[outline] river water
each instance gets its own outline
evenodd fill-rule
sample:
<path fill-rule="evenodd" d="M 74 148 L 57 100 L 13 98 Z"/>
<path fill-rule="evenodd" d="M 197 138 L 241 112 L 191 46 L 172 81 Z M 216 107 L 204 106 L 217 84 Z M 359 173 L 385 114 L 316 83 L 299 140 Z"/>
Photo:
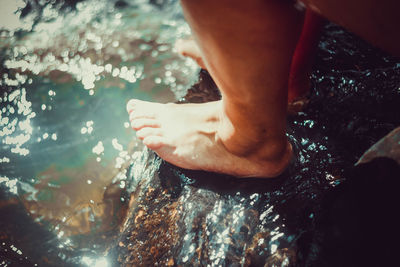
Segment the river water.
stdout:
<path fill-rule="evenodd" d="M 175 101 L 184 95 L 186 90 L 197 76 L 198 69 L 193 62 L 182 58 L 172 51 L 175 40 L 191 33 L 184 21 L 177 1 L 86 1 L 22 1 L 6 0 L 1 2 L 0 35 L 1 92 L 0 99 L 0 181 L 3 234 L 0 238 L 1 249 L 7 258 L 22 258 L 30 263 L 47 262 L 35 251 L 33 239 L 44 239 L 37 246 L 48 243 L 48 247 L 58 251 L 55 258 L 77 264 L 81 262 L 91 264 L 90 257 L 101 252 L 107 244 L 108 238 L 113 235 L 124 213 L 124 206 L 127 200 L 124 194 L 127 167 L 131 161 L 131 154 L 142 149 L 129 126 L 125 106 L 129 98 L 166 102 Z M 36 222 L 50 233 L 47 237 L 28 227 Z M 13 241 L 14 232 L 19 232 L 27 239 Z M 19 209 L 24 210 L 28 217 L 12 212 Z M 16 229 L 11 223 L 17 218 Z"/>
<path fill-rule="evenodd" d="M 192 61 L 177 56 L 172 47 L 176 39 L 191 35 L 177 1 L 136 0 L 126 1 L 29 0 L 25 1 L 3 0 L 0 12 L 0 90 L 0 266 L 78 266 L 143 265 L 147 264 L 197 266 L 277 264 L 281 266 L 308 266 L 309 258 L 318 256 L 325 246 L 317 242 L 327 228 L 318 225 L 322 213 L 321 202 L 325 195 L 346 180 L 346 170 L 351 168 L 363 152 L 400 123 L 400 65 L 398 61 L 332 24 L 325 27 L 311 79 L 310 103 L 304 111 L 288 119 L 288 134 L 297 154 L 295 162 L 277 183 L 254 179 L 243 181 L 213 174 L 185 171 L 160 161 L 150 153 L 142 153 L 142 147 L 129 127 L 125 104 L 130 97 L 161 102 L 177 101 L 197 79 L 198 69 Z M 195 91 L 186 100 L 201 102 L 201 94 Z M 380 217 L 371 211 L 371 219 Z M 383 229 L 376 226 L 373 231 L 378 232 Z M 108 247 L 107 259 L 104 252 Z"/>

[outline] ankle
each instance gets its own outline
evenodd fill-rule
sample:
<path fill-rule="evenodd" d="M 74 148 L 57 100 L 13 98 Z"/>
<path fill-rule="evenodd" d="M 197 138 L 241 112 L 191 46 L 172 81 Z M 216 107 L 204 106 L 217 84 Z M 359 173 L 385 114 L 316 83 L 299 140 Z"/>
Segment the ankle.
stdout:
<path fill-rule="evenodd" d="M 226 149 L 231 153 L 237 156 L 244 157 L 252 157 L 267 161 L 273 161 L 280 160 L 287 152 L 287 148 L 290 144 L 287 139 L 284 133 L 273 136 L 262 127 L 255 125 L 245 123 L 241 125 L 233 124 L 226 116 L 221 122 L 219 130 L 217 132 L 218 137 Z"/>
<path fill-rule="evenodd" d="M 261 161 L 274 162 L 278 163 L 282 161 L 286 161 L 286 159 L 290 159 L 292 155 L 292 147 L 286 136 L 283 138 L 276 139 L 272 138 L 266 140 L 253 152 L 252 156 L 253 156 Z"/>
<path fill-rule="evenodd" d="M 292 146 L 288 140 L 286 140 L 286 144 L 284 148 L 281 152 L 282 153 L 275 154 L 275 158 L 270 158 L 266 161 L 263 161 L 268 163 L 270 164 L 263 164 L 268 171 L 267 175 L 270 177 L 275 177 L 279 175 L 287 168 L 291 161 L 293 156 L 293 151 Z"/>
<path fill-rule="evenodd" d="M 218 129 L 217 134 L 221 141 L 229 152 L 238 156 L 242 156 L 247 157 L 260 151 L 264 151 L 267 157 L 270 155 L 272 159 L 276 154 L 278 158 L 283 152 L 287 145 L 287 139 L 285 133 L 285 124 L 279 121 L 275 121 L 274 127 L 267 127 L 271 125 L 266 117 L 254 114 L 263 113 L 262 111 L 247 112 L 247 110 L 239 109 L 240 112 L 230 113 L 229 116 L 222 105 L 221 107 L 219 120 L 220 124 Z M 281 121 L 285 121 L 284 117 Z"/>

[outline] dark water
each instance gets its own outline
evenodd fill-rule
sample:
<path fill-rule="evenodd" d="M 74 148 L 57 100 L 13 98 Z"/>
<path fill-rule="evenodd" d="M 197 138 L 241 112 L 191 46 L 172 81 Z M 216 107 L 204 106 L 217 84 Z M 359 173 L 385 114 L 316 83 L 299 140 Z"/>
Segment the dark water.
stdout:
<path fill-rule="evenodd" d="M 334 25 L 327 26 L 320 42 L 317 59 L 311 78 L 312 88 L 309 105 L 301 114 L 288 118 L 288 134 L 294 146 L 297 157 L 290 169 L 278 180 L 268 181 L 253 179 L 244 180 L 208 173 L 185 171 L 163 162 L 151 153 L 144 152 L 126 125 L 125 102 L 131 97 L 164 102 L 183 97 L 198 72 L 193 63 L 177 57 L 171 49 L 175 39 L 190 33 L 182 18 L 177 2 L 157 1 L 68 1 L 57 3 L 31 1 L 29 6 L 19 2 L 25 22 L 12 27 L 4 22 L 5 28 L 1 32 L 1 115 L 0 240 L 2 265 L 78 266 L 145 265 L 218 266 L 223 265 L 252 266 L 309 266 L 324 248 L 320 243 L 318 222 L 323 215 L 321 203 L 327 194 L 343 183 L 350 176 L 347 172 L 367 148 L 400 124 L 400 62 Z M 193 88 L 186 100 L 198 102 L 206 98 L 202 89 L 213 87 L 206 74 L 201 73 L 202 82 Z M 380 216 L 371 210 L 371 219 Z"/>

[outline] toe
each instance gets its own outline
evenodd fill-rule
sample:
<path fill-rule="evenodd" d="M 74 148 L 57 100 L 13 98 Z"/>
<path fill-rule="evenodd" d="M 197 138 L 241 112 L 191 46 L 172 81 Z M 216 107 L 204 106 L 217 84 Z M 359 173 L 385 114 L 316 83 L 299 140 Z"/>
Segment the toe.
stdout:
<path fill-rule="evenodd" d="M 131 111 L 129 115 L 129 120 L 132 122 L 134 120 L 145 118 L 150 119 L 154 119 L 156 116 L 155 112 L 151 110 L 143 108 L 136 108 L 135 110 Z"/>
<path fill-rule="evenodd" d="M 126 109 L 128 113 L 130 113 L 135 110 L 136 104 L 138 100 L 134 99 L 130 99 L 126 105 Z"/>
<path fill-rule="evenodd" d="M 140 139 L 142 140 L 148 137 L 153 136 L 161 136 L 162 134 L 161 129 L 159 128 L 155 128 L 145 127 L 136 132 L 136 136 Z"/>
<path fill-rule="evenodd" d="M 146 118 L 141 118 L 137 119 L 133 119 L 131 122 L 131 126 L 133 129 L 137 131 L 145 127 L 157 128 L 161 127 L 160 126 L 157 120 Z"/>
<path fill-rule="evenodd" d="M 159 149 L 160 148 L 166 144 L 165 139 L 164 137 L 160 136 L 149 136 L 144 139 L 143 142 L 147 147 L 153 150 Z"/>
<path fill-rule="evenodd" d="M 136 109 L 141 109 L 147 106 L 149 106 L 157 104 L 152 102 L 144 101 L 137 99 L 130 99 L 127 103 L 126 108 L 128 112 L 138 110 Z"/>

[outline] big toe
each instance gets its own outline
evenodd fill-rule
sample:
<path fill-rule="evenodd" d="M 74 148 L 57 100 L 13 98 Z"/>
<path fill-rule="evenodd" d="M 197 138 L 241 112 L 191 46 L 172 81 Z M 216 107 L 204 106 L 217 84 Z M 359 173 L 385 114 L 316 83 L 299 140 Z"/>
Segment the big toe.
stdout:
<path fill-rule="evenodd" d="M 130 121 L 141 118 L 152 118 L 154 119 L 161 112 L 159 103 L 155 103 L 134 99 L 132 99 L 128 101 L 127 106 L 127 110 L 129 114 L 129 117 Z"/>
<path fill-rule="evenodd" d="M 136 106 L 136 104 L 137 104 L 139 100 L 135 99 L 131 99 L 127 102 L 126 107 L 126 109 L 128 113 L 130 113 L 135 110 Z"/>

